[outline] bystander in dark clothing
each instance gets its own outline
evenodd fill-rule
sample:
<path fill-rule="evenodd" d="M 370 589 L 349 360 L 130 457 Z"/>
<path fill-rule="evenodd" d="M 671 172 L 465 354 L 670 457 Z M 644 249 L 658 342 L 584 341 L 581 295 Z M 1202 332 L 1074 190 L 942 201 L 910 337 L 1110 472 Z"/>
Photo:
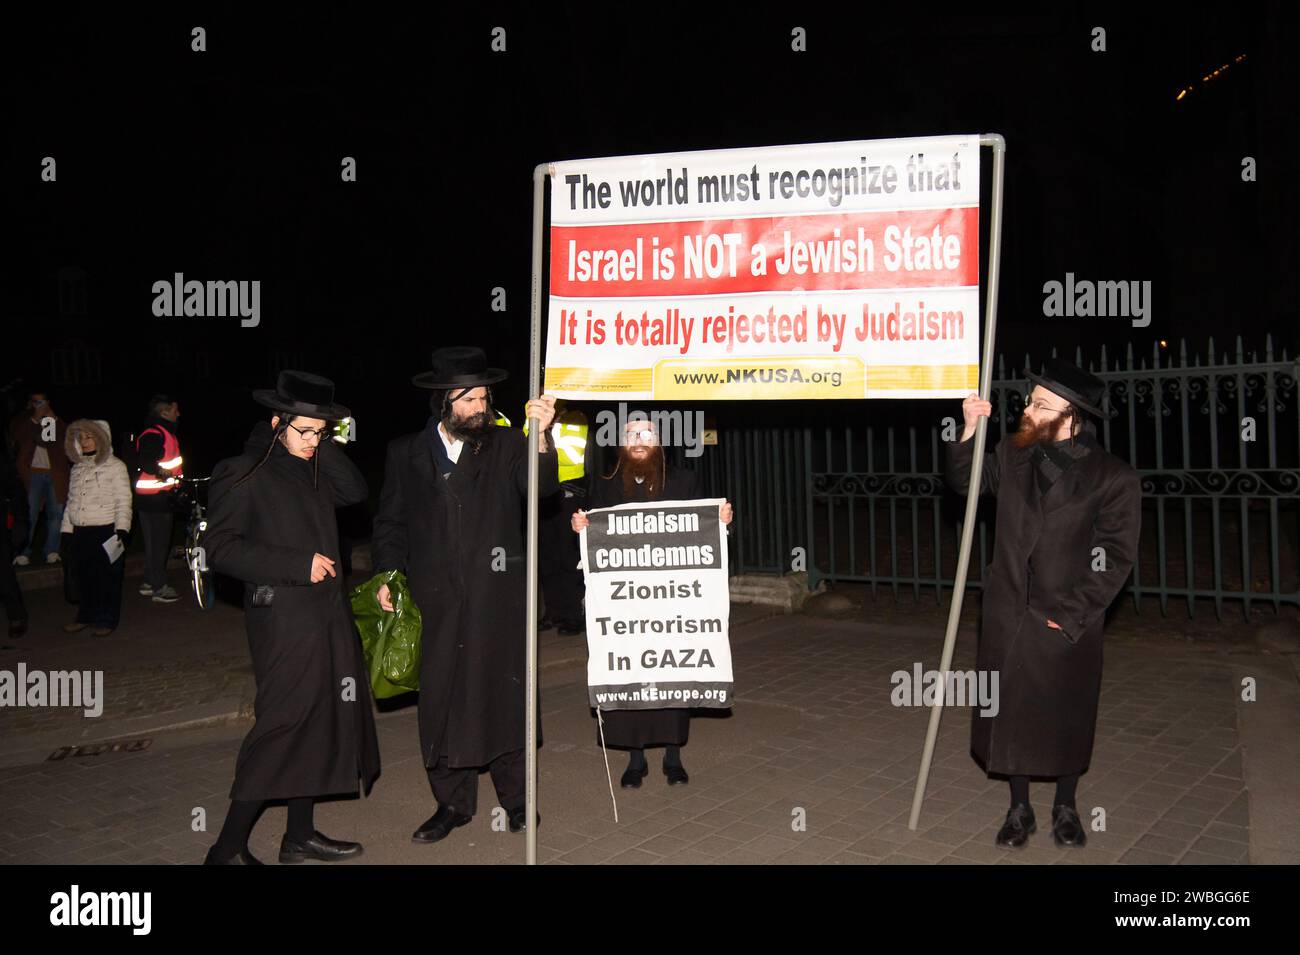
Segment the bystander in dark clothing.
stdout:
<path fill-rule="evenodd" d="M 6 610 L 10 637 L 21 637 L 27 632 L 28 616 L 12 562 L 14 550 L 21 548 L 27 541 L 29 515 L 24 488 L 7 450 L 0 448 L 0 526 L 0 567 L 0 601 Z"/>
<path fill-rule="evenodd" d="M 174 602 L 179 598 L 174 589 L 167 584 L 166 567 L 170 553 L 174 523 L 175 491 L 182 474 L 183 465 L 175 417 L 179 416 L 176 402 L 164 395 L 155 395 L 150 402 L 151 412 L 136 439 L 136 464 L 138 472 L 134 477 L 135 507 L 145 551 L 145 575 L 139 593 L 161 603 Z"/>
<path fill-rule="evenodd" d="M 34 394 L 29 401 L 26 411 L 10 422 L 9 441 L 14 450 L 16 467 L 27 495 L 29 538 L 24 541 L 16 563 L 27 564 L 32 558 L 38 519 L 43 509 L 46 517 L 46 535 L 43 543 L 44 559 L 47 563 L 57 563 L 62 514 L 67 498 L 70 463 L 64 450 L 65 424 L 55 413 L 43 395 Z"/>

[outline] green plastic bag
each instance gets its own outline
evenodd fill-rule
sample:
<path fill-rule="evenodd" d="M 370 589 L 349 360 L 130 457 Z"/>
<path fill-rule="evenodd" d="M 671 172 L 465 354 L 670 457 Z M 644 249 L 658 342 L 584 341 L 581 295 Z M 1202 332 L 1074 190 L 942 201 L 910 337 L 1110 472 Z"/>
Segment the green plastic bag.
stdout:
<path fill-rule="evenodd" d="M 374 697 L 383 699 L 418 690 L 421 653 L 422 615 L 412 599 L 406 577 L 399 571 L 388 571 L 376 575 L 353 590 L 350 595 L 351 607 L 362 642 L 365 660 Z M 394 612 L 384 611 L 379 605 L 376 592 L 386 583 L 389 589 Z"/>

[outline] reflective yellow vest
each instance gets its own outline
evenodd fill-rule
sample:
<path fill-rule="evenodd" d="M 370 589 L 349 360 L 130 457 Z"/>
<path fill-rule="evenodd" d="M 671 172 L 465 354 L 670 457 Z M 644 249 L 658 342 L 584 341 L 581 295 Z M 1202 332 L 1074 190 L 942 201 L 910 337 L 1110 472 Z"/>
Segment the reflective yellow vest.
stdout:
<path fill-rule="evenodd" d="M 559 462 L 558 478 L 561 483 L 582 478 L 585 472 L 584 464 L 588 433 L 588 424 L 586 416 L 583 412 L 573 409 L 565 409 L 558 412 L 557 417 L 550 430 L 551 440 L 557 450 Z M 524 434 L 528 434 L 528 418 L 525 410 Z"/>

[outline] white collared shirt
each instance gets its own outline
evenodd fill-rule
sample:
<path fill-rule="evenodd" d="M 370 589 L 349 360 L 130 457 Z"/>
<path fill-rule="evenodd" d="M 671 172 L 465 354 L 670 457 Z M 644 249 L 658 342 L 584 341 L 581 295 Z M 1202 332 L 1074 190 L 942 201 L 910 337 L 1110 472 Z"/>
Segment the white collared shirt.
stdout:
<path fill-rule="evenodd" d="M 453 463 L 458 463 L 458 459 L 464 444 L 463 440 L 450 440 L 443 430 L 443 425 L 439 423 L 437 430 L 439 436 L 443 443 L 449 458 Z"/>

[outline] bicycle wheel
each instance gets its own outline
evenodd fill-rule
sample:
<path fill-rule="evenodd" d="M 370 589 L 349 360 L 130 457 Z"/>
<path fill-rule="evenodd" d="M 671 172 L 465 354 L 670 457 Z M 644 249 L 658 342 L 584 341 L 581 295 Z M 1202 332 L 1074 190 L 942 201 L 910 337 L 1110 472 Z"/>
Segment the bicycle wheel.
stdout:
<path fill-rule="evenodd" d="M 213 575 L 211 571 L 205 571 L 195 567 L 192 572 L 192 586 L 196 596 L 196 600 L 200 609 L 207 610 L 213 606 L 215 596 Z"/>

